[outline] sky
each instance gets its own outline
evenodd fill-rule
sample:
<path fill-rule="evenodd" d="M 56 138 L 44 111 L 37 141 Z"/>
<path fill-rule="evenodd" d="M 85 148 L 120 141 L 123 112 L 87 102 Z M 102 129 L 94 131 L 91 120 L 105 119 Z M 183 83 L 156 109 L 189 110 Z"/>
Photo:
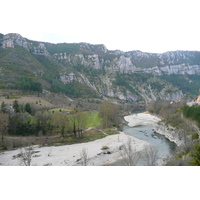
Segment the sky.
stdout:
<path fill-rule="evenodd" d="M 144 52 L 161 53 L 168 51 L 181 50 L 200 50 L 200 28 L 199 24 L 200 16 L 198 0 L 27 0 L 10 0 L 1 2 L 0 22 L 0 33 L 6 34 L 9 33 L 18 33 L 24 37 L 32 40 L 55 43 L 75 43 L 84 42 L 94 44 L 104 44 L 110 50 L 118 50 L 126 51 L 139 50 Z"/>

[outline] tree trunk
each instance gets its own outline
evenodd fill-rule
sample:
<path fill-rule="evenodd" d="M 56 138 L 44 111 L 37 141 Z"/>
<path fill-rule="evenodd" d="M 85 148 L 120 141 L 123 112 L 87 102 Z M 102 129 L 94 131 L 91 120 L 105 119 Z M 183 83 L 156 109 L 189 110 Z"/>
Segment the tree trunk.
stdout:
<path fill-rule="evenodd" d="M 74 123 L 73 126 L 74 124 L 73 129 L 74 136 L 76 139 L 76 125 L 74 121 Z"/>

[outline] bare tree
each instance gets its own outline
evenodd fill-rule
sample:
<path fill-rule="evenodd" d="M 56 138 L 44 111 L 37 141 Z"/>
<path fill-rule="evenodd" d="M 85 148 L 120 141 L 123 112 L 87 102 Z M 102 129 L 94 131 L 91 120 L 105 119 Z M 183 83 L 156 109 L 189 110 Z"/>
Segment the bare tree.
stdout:
<path fill-rule="evenodd" d="M 143 159 L 146 163 L 148 166 L 155 166 L 158 158 L 158 151 L 155 147 L 151 146 L 148 146 L 148 148 L 147 146 L 143 152 L 143 156 L 142 154 Z"/>
<path fill-rule="evenodd" d="M 9 115 L 6 113 L 2 113 L 4 112 L 0 113 L 0 129 L 1 141 L 4 142 L 4 136 L 6 135 L 8 128 L 9 119 Z"/>
<path fill-rule="evenodd" d="M 32 155 L 33 154 L 32 147 L 28 146 L 30 147 L 27 147 L 23 149 L 21 147 L 20 151 L 22 162 L 23 162 L 25 166 L 30 166 L 31 165 Z"/>
<path fill-rule="evenodd" d="M 135 166 L 137 163 L 140 157 L 140 155 L 133 146 L 133 144 L 131 138 L 129 138 L 127 142 L 121 146 L 121 148 L 120 152 L 119 152 L 124 161 L 124 164 L 128 166 Z"/>
<path fill-rule="evenodd" d="M 81 137 L 83 137 L 83 129 L 85 128 L 86 120 L 87 120 L 86 115 L 82 112 L 77 112 L 76 115 L 77 126 L 77 130 L 79 135 L 79 139 Z"/>
<path fill-rule="evenodd" d="M 86 148 L 85 149 L 84 147 L 80 153 L 81 158 L 82 162 L 83 167 L 84 166 L 87 166 L 88 160 L 88 152 Z"/>
<path fill-rule="evenodd" d="M 118 119 L 117 112 L 118 114 L 118 109 L 116 105 L 114 105 L 107 101 L 103 102 L 100 106 L 99 112 L 99 116 L 102 118 L 102 122 L 103 128 L 112 127 L 113 125 L 117 125 L 118 124 L 118 120 L 116 119 Z"/>

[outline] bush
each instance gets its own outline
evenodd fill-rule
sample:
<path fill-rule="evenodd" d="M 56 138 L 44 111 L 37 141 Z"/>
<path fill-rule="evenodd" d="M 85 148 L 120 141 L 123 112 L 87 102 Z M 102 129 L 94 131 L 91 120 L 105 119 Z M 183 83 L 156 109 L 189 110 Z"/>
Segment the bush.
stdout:
<path fill-rule="evenodd" d="M 13 149 L 13 145 L 11 140 L 7 139 L 4 139 L 4 142 L 1 141 L 0 144 L 0 151 L 3 150 L 3 151 L 6 150 L 12 150 Z"/>
<path fill-rule="evenodd" d="M 200 106 L 190 106 L 192 107 L 188 106 L 184 106 L 183 109 L 183 115 L 188 118 L 190 118 L 200 123 Z"/>
<path fill-rule="evenodd" d="M 198 133 L 196 133 L 192 135 L 192 140 L 199 139 L 199 137 Z"/>
<path fill-rule="evenodd" d="M 106 150 L 110 148 L 107 146 L 102 146 L 101 150 Z"/>
<path fill-rule="evenodd" d="M 195 145 L 194 144 L 194 149 L 191 151 L 190 156 L 192 157 L 192 161 L 190 162 L 189 163 L 194 166 L 200 166 L 200 143 L 199 143 Z"/>

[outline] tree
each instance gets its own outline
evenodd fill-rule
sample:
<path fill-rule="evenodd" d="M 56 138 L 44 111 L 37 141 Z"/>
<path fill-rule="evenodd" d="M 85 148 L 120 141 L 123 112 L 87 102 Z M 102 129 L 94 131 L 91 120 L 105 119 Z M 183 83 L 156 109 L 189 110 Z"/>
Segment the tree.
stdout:
<path fill-rule="evenodd" d="M 7 112 L 6 105 L 4 102 L 2 102 L 1 107 L 1 112 L 3 112 L 5 114 Z"/>
<path fill-rule="evenodd" d="M 13 108 L 15 111 L 15 113 L 20 113 L 20 108 L 17 100 L 13 101 Z"/>
<path fill-rule="evenodd" d="M 42 134 L 45 135 L 49 129 L 52 131 L 53 127 L 51 123 L 51 115 L 42 113 L 38 113 L 34 116 L 39 119 L 37 121 L 37 126 L 38 132 L 41 131 L 42 131 Z"/>
<path fill-rule="evenodd" d="M 88 161 L 88 152 L 86 148 L 85 149 L 84 147 L 80 153 L 81 159 L 82 161 L 82 165 L 85 166 L 87 165 Z"/>
<path fill-rule="evenodd" d="M 6 113 L 2 113 L 4 112 L 0 113 L 0 127 L 1 141 L 4 142 L 4 136 L 7 134 L 9 121 L 9 115 Z"/>
<path fill-rule="evenodd" d="M 124 164 L 128 166 L 132 166 L 136 165 L 140 157 L 140 154 L 136 152 L 136 150 L 137 149 L 133 148 L 133 144 L 131 138 L 128 138 L 128 142 L 127 140 L 126 144 L 123 144 L 119 153 L 120 153 L 121 157 L 123 158 Z"/>
<path fill-rule="evenodd" d="M 87 119 L 85 114 L 82 112 L 78 112 L 75 114 L 77 125 L 77 131 L 79 135 L 79 139 L 81 137 L 83 137 L 83 129 L 85 128 L 86 120 Z"/>
<path fill-rule="evenodd" d="M 72 124 L 72 128 L 75 139 L 77 137 L 77 133 L 76 122 L 76 115 L 74 114 L 78 111 L 73 111 L 69 117 L 69 121 L 70 120 Z"/>
<path fill-rule="evenodd" d="M 107 101 L 103 102 L 100 106 L 99 113 L 99 115 L 102 119 L 102 124 L 104 128 L 106 128 L 110 127 L 114 125 L 117 125 L 117 113 L 118 111 L 117 106 L 114 105 Z"/>
<path fill-rule="evenodd" d="M 200 143 L 199 143 L 195 145 L 194 144 L 194 149 L 193 150 L 190 154 L 191 158 L 192 156 L 192 161 L 188 162 L 192 165 L 195 166 L 200 166 Z"/>
<path fill-rule="evenodd" d="M 143 152 L 143 158 L 147 165 L 150 166 L 155 166 L 156 164 L 156 162 L 158 158 L 158 151 L 159 150 L 155 149 L 156 148 L 152 146 L 148 146 L 148 148 L 147 146 Z"/>
<path fill-rule="evenodd" d="M 25 166 L 30 166 L 31 165 L 33 150 L 32 152 L 32 147 L 30 146 L 28 147 L 27 147 L 23 149 L 21 147 L 20 152 L 22 161 Z"/>
<path fill-rule="evenodd" d="M 75 110 L 74 113 L 73 111 L 69 117 L 70 120 L 72 124 L 72 128 L 74 135 L 75 139 L 77 137 L 77 133 L 79 138 L 82 137 L 83 137 L 83 129 L 85 128 L 85 124 L 86 120 L 87 119 L 85 114 L 79 111 Z"/>
<path fill-rule="evenodd" d="M 32 114 L 32 110 L 30 105 L 31 104 L 27 103 L 26 102 L 24 110 L 30 114 Z"/>

